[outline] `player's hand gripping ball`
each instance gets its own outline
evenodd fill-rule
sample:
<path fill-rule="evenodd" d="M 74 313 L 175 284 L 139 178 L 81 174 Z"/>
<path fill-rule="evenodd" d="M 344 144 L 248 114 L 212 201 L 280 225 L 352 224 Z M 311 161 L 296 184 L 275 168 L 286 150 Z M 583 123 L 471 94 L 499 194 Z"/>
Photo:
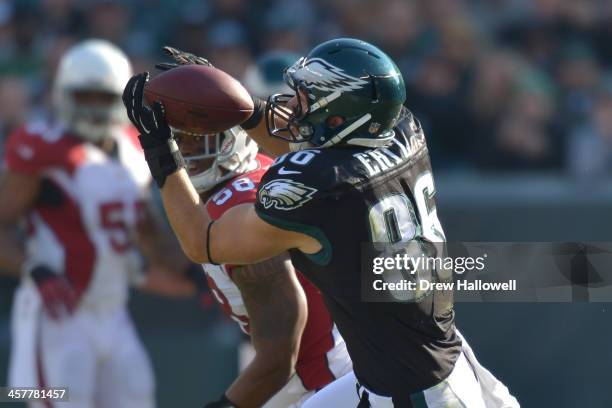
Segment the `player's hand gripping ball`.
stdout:
<path fill-rule="evenodd" d="M 146 72 L 134 76 L 129 80 L 124 90 L 122 98 L 130 120 L 140 133 L 139 139 L 152 175 L 158 186 L 163 187 L 167 176 L 173 173 L 180 168 L 184 167 L 184 161 L 176 144 L 173 139 L 171 130 L 166 120 L 164 106 L 160 101 L 153 102 L 151 109 L 143 104 L 144 89 L 150 74 Z"/>
<path fill-rule="evenodd" d="M 144 88 L 149 79 L 149 72 L 134 75 L 128 82 L 124 90 L 123 97 L 123 102 L 127 110 L 127 114 L 130 120 L 140 133 L 140 141 L 144 149 L 157 145 L 165 143 L 173 136 L 165 118 L 165 110 L 163 104 L 159 101 L 152 103 L 151 109 L 143 104 Z"/>

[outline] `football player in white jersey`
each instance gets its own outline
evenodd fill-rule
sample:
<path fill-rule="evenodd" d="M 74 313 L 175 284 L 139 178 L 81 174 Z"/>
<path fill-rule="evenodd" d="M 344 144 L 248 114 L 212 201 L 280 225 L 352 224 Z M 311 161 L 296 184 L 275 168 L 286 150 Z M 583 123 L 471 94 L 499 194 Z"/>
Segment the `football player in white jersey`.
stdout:
<path fill-rule="evenodd" d="M 254 265 L 203 264 L 210 289 L 226 314 L 240 325 L 241 329 L 250 336 L 256 355 L 218 401 L 207 404 L 205 408 L 237 407 L 296 408 L 326 385 L 352 371 L 352 364 L 345 345 L 326 308 L 320 292 L 292 266 L 287 253 Z M 216 219 L 228 210 L 254 201 L 260 180 L 272 163 L 271 158 L 259 152 L 257 146 L 239 126 L 218 134 L 196 135 L 174 130 L 175 138 L 186 161 L 191 180 L 198 192 L 210 217 Z"/>
<path fill-rule="evenodd" d="M 131 66 L 123 52 L 110 43 L 100 40 L 87 40 L 74 46 L 61 59 L 54 84 L 53 101 L 55 120 L 30 123 L 15 131 L 8 139 L 0 187 L 0 233 L 5 241 L 10 241 L 11 231 L 19 219 L 26 218 L 27 234 L 24 251 L 11 251 L 9 246 L 0 247 L 0 268 L 22 273 L 22 281 L 16 293 L 12 315 L 12 340 L 9 385 L 23 387 L 69 387 L 69 400 L 62 407 L 154 407 L 154 379 L 150 362 L 126 309 L 129 282 L 138 280 L 143 265 L 136 241 L 146 250 L 155 246 L 151 239 L 140 241 L 138 230 L 151 222 L 145 201 L 150 183 L 150 177 L 134 129 L 129 125 L 121 103 L 121 92 L 131 74 Z"/>

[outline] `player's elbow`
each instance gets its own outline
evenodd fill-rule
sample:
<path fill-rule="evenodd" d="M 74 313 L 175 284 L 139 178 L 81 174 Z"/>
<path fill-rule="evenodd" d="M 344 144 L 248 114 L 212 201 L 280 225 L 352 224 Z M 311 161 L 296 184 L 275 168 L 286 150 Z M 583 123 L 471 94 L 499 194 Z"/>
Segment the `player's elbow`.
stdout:
<path fill-rule="evenodd" d="M 183 247 L 183 250 L 188 259 L 192 262 L 198 264 L 204 264 L 209 262 L 208 258 L 206 257 L 204 253 L 196 248 L 187 247 L 189 248 L 187 248 Z"/>
<path fill-rule="evenodd" d="M 277 346 L 269 352 L 262 355 L 262 360 L 265 365 L 265 369 L 271 376 L 284 383 L 293 375 L 298 357 L 299 345 L 292 342 L 282 342 L 282 344 L 277 344 Z"/>
<path fill-rule="evenodd" d="M 186 239 L 182 239 L 180 243 L 183 251 L 189 260 L 195 263 L 199 264 L 208 263 L 209 261 L 206 254 L 206 246 L 201 234 L 194 234 Z"/>

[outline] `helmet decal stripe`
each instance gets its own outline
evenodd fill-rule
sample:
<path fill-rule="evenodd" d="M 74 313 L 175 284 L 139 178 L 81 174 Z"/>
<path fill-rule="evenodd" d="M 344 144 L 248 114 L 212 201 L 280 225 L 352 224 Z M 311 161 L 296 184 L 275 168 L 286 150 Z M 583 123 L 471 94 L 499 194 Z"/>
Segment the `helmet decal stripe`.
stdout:
<path fill-rule="evenodd" d="M 331 64 L 320 58 L 312 58 L 305 61 L 305 64 L 289 72 L 298 80 L 304 82 L 307 87 L 311 87 L 319 90 L 332 92 L 338 90 L 344 92 L 348 92 L 360 89 L 367 85 L 369 81 L 346 74 L 344 70 Z"/>

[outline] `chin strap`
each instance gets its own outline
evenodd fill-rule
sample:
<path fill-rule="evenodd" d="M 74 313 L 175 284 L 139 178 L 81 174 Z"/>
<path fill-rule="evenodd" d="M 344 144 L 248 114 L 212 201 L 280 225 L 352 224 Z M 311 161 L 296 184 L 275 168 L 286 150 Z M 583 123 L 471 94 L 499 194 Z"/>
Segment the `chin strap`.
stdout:
<path fill-rule="evenodd" d="M 309 142 L 304 142 L 294 143 L 290 142 L 289 145 L 290 150 L 293 152 L 304 150 L 312 148 L 316 148 L 317 146 Z"/>
<path fill-rule="evenodd" d="M 367 113 L 349 125 L 322 145 L 320 147 L 328 147 L 339 143 L 340 141 L 371 119 L 372 115 L 369 113 Z"/>

